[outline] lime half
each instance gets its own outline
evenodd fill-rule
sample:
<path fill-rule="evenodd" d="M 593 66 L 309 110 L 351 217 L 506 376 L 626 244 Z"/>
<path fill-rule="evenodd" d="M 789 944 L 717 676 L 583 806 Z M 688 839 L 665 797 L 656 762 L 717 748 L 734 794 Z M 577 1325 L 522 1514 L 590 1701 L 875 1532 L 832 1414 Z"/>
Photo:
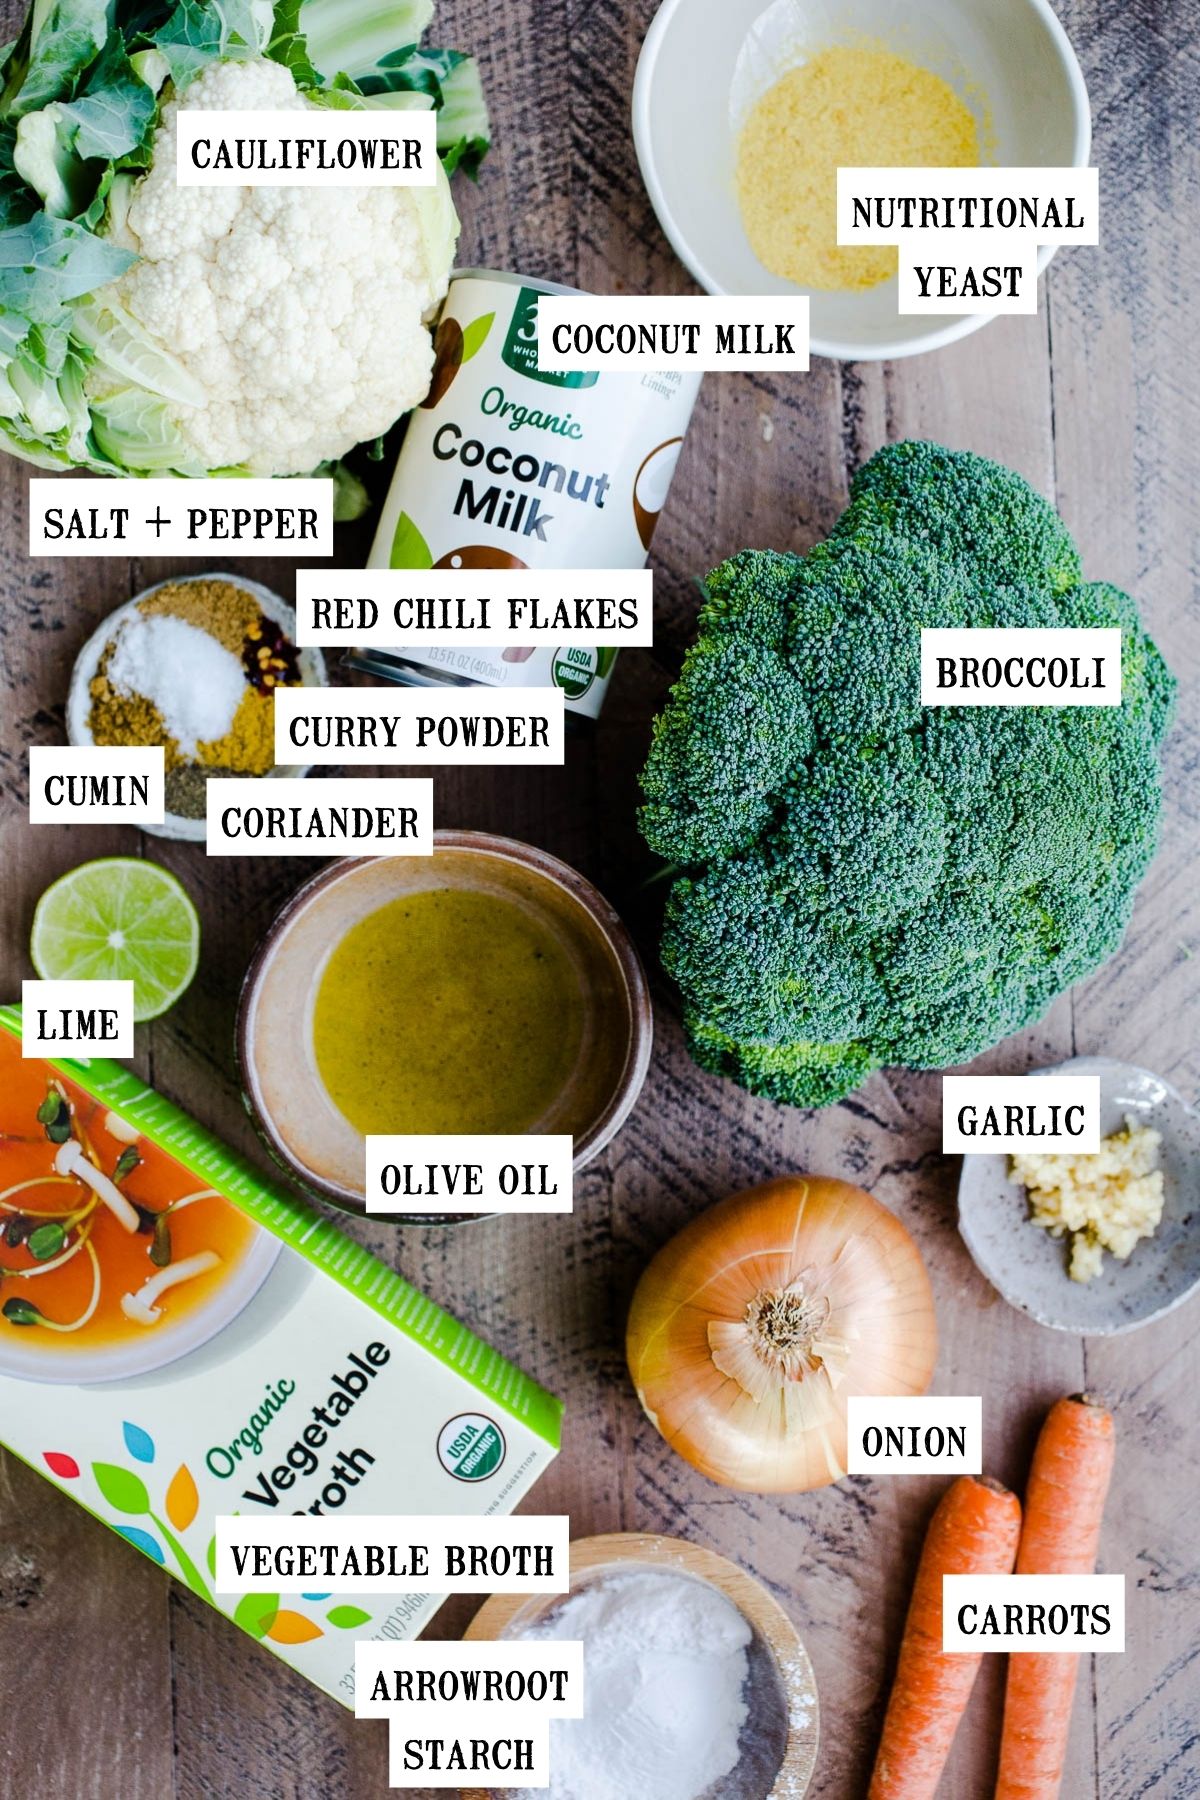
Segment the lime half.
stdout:
<path fill-rule="evenodd" d="M 179 879 L 158 864 L 135 858 L 104 858 L 85 863 L 62 876 L 44 892 L 35 910 L 30 949 L 37 975 L 46 980 L 133 979 L 136 1021 L 145 1021 L 161 1015 L 186 991 L 196 971 L 201 931 L 195 907 Z"/>

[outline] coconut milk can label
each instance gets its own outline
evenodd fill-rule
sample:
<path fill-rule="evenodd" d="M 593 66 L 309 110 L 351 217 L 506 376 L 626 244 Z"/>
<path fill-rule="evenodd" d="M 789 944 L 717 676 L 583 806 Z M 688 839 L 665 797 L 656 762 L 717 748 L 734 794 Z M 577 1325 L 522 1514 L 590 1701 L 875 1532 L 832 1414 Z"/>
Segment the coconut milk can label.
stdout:
<path fill-rule="evenodd" d="M 615 651 L 593 650 L 577 647 L 570 647 L 554 653 L 551 668 L 551 674 L 556 687 L 562 689 L 568 699 L 578 701 L 585 697 L 597 679 L 607 672 L 615 655 Z"/>
<path fill-rule="evenodd" d="M 609 373 L 724 372 L 806 372 L 809 366 L 809 300 L 807 296 L 612 297 L 547 295 L 540 301 L 537 346 L 540 377 L 579 370 L 587 365 Z"/>
<path fill-rule="evenodd" d="M 597 371 L 594 367 L 556 373 L 540 366 L 539 342 L 546 292 L 529 283 L 484 273 L 452 281 L 435 338 L 436 359 L 430 394 L 411 417 L 372 551 L 370 566 L 414 570 L 636 569 L 642 566 L 673 474 L 700 379 L 700 370 Z"/>

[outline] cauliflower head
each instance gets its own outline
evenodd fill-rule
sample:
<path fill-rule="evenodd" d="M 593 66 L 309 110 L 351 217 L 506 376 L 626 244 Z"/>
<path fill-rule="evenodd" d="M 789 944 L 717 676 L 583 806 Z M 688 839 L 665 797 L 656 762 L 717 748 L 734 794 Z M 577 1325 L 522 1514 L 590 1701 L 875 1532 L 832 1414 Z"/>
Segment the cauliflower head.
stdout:
<path fill-rule="evenodd" d="M 288 68 L 264 57 L 216 62 L 162 107 L 150 168 L 131 186 L 127 205 L 112 204 L 102 232 L 138 259 L 93 299 L 96 309 L 131 318 L 179 371 L 163 420 L 183 449 L 171 462 L 181 474 L 236 468 L 258 475 L 299 474 L 340 458 L 357 443 L 377 437 L 426 396 L 434 360 L 426 318 L 446 293 L 459 225 L 441 164 L 435 188 L 255 187 L 179 188 L 175 181 L 177 118 L 185 109 L 321 110 L 301 94 Z M 117 376 L 101 361 L 88 374 L 89 397 L 100 402 L 119 385 Z"/>

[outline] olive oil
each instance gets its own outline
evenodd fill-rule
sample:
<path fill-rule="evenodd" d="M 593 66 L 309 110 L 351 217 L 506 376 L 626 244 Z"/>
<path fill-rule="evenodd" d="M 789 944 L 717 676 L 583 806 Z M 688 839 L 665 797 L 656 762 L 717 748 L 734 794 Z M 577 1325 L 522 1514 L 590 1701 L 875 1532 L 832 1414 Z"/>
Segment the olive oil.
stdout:
<path fill-rule="evenodd" d="M 510 900 L 482 890 L 447 888 L 420 891 L 392 900 L 357 922 L 333 949 L 318 986 L 313 1017 L 313 1051 L 319 1076 L 334 1105 L 362 1134 L 516 1132 L 536 1129 L 572 1076 L 583 1040 L 584 1003 L 579 974 L 561 942 L 537 914 Z"/>

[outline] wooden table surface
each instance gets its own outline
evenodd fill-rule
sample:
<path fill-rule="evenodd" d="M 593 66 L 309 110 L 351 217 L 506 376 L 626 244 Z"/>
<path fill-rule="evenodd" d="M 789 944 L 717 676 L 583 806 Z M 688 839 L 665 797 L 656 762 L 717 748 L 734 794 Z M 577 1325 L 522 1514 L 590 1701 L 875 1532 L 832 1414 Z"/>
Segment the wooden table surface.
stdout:
<path fill-rule="evenodd" d="M 657 1043 L 649 1081 L 630 1124 L 578 1185 L 574 1217 L 481 1222 L 450 1233 L 352 1225 L 363 1240 L 567 1400 L 564 1451 L 532 1496 L 535 1509 L 570 1512 L 575 1535 L 630 1528 L 683 1535 L 733 1557 L 765 1582 L 800 1626 L 820 1680 L 824 1741 L 813 1792 L 824 1800 L 862 1800 L 920 1538 L 940 1481 L 855 1478 L 811 1497 L 745 1498 L 706 1483 L 670 1452 L 638 1411 L 620 1349 L 627 1298 L 650 1252 L 713 1198 L 782 1170 L 837 1172 L 866 1186 L 918 1237 L 935 1282 L 942 1345 L 934 1392 L 984 1394 L 987 1467 L 1019 1487 L 1046 1405 L 1086 1386 L 1115 1402 L 1121 1445 L 1102 1543 L 1102 1567 L 1128 1577 L 1128 1650 L 1082 1670 L 1063 1800 L 1178 1800 L 1200 1794 L 1200 1661 L 1196 1497 L 1200 1481 L 1198 1303 L 1125 1339 L 1084 1341 L 1045 1330 L 1005 1305 L 974 1270 L 954 1229 L 956 1167 L 939 1152 L 939 1077 L 879 1074 L 842 1106 L 810 1115 L 763 1103 L 691 1067 L 664 982 L 655 978 Z M 438 822 L 495 829 L 541 844 L 586 870 L 627 914 L 653 963 L 653 915 L 639 889 L 647 867 L 634 832 L 635 781 L 648 730 L 692 628 L 695 574 L 746 543 L 804 550 L 833 523 L 855 466 L 886 440 L 925 435 L 1009 462 L 1055 500 L 1082 546 L 1087 570 L 1131 589 L 1182 684 L 1180 715 L 1167 750 L 1165 833 L 1122 952 L 1034 1027 L 980 1060 L 979 1069 L 1011 1073 L 1087 1051 L 1145 1063 L 1200 1100 L 1200 896 L 1196 855 L 1200 752 L 1200 620 L 1193 557 L 1200 454 L 1193 300 L 1200 282 L 1192 112 L 1197 45 L 1182 42 L 1186 18 L 1154 0 L 1072 0 L 1060 8 L 1090 84 L 1104 203 L 1101 248 L 1058 255 L 1037 317 L 1004 319 L 949 349 L 892 366 L 816 363 L 807 378 L 708 377 L 655 549 L 659 629 L 655 651 L 624 656 L 595 741 L 571 745 L 565 771 L 440 771 L 435 787 Z M 364 1800 L 387 1792 L 384 1725 L 356 1722 L 10 1457 L 0 1466 L 0 1794 L 62 1800 L 197 1800 L 201 1796 Z M 311 865 L 277 859 L 220 861 L 119 828 L 31 828 L 25 820 L 27 744 L 60 742 L 71 659 L 99 619 L 168 564 L 27 560 L 24 465 L 0 460 L 3 844 L 0 927 L 6 995 L 30 972 L 25 950 L 34 902 L 52 877 L 102 853 L 147 853 L 175 868 L 198 901 L 205 931 L 201 978 L 167 1020 L 139 1031 L 139 1068 L 202 1119 L 256 1154 L 232 1081 L 232 1029 L 239 982 L 256 939 Z M 530 272 L 603 292 L 689 291 L 644 199 L 628 132 L 629 90 L 652 0 L 442 0 L 437 38 L 478 51 L 493 109 L 496 148 L 476 192 L 461 182 L 462 261 Z M 1002 1658 L 988 1658 L 940 1791 L 949 1800 L 989 1796 L 1001 1709 Z M 435 1630 L 460 1631 L 473 1603 L 447 1605 Z M 243 566 L 287 590 L 286 564 Z M 22 6 L 6 0 L 0 28 L 11 37 Z M 362 535 L 339 547 L 342 561 L 362 560 Z"/>

